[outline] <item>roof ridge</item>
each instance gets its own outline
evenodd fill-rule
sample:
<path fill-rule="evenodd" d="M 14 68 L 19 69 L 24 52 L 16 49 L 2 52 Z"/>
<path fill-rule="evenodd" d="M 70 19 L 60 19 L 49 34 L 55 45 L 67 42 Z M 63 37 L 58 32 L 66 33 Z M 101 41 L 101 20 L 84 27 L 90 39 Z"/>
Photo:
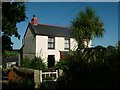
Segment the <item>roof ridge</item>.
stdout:
<path fill-rule="evenodd" d="M 57 27 L 70 29 L 70 28 L 62 26 L 60 26 L 49 24 L 44 24 L 40 23 L 39 25 L 50 26 L 52 26 Z"/>

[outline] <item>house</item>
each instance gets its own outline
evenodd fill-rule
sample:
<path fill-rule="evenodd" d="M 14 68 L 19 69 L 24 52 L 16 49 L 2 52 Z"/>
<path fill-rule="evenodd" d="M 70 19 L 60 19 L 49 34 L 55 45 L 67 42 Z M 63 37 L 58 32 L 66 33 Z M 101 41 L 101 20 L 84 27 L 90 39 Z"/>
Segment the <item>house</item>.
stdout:
<path fill-rule="evenodd" d="M 35 56 L 39 57 L 40 55 L 44 60 L 44 61 L 48 67 L 54 67 L 54 66 L 62 57 L 62 52 L 65 52 L 71 50 L 69 49 L 74 50 L 77 45 L 77 43 L 73 37 L 71 37 L 72 30 L 70 28 L 58 26 L 43 24 L 39 24 L 38 21 L 37 17 L 34 16 L 31 20 L 31 22 L 29 23 L 27 28 L 23 39 L 23 43 L 22 50 L 21 50 L 23 54 L 22 54 L 21 58 L 25 58 L 23 57 L 27 56 L 31 58 L 33 58 Z"/>

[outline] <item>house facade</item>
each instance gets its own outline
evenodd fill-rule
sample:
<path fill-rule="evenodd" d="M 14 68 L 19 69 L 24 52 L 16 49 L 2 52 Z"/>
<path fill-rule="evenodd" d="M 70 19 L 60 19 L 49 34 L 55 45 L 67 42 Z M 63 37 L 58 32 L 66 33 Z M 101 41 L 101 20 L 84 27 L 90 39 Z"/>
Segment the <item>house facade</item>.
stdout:
<path fill-rule="evenodd" d="M 42 58 L 48 67 L 54 67 L 57 62 L 59 62 L 59 61 L 62 57 L 62 52 L 65 52 L 71 50 L 75 50 L 77 46 L 77 43 L 73 37 L 71 37 L 72 30 L 69 28 L 58 26 L 49 25 L 43 24 L 39 24 L 37 18 L 34 16 L 31 20 L 31 22 L 29 23 L 24 36 L 23 41 L 22 54 L 23 52 L 22 58 L 24 58 L 26 56 L 30 57 L 28 58 L 33 58 L 34 56 L 39 57 L 39 56 L 42 57 Z M 91 42 L 89 45 L 90 46 Z"/>

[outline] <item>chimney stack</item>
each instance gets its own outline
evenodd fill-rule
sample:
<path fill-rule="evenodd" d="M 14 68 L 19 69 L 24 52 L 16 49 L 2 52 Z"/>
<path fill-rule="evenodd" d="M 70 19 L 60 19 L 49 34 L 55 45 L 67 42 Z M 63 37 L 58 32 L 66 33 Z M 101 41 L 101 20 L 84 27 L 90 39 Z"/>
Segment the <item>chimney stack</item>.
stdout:
<path fill-rule="evenodd" d="M 31 20 L 31 24 L 32 22 L 35 26 L 36 25 L 38 24 L 38 20 L 36 16 L 34 14 L 32 19 Z"/>

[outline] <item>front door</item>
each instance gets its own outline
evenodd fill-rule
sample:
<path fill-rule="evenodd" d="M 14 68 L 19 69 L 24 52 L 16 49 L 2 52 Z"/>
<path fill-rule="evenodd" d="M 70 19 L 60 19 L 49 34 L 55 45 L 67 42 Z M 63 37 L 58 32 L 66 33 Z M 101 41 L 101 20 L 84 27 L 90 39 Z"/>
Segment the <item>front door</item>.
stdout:
<path fill-rule="evenodd" d="M 51 68 L 55 66 L 55 55 L 48 55 L 48 68 Z"/>

